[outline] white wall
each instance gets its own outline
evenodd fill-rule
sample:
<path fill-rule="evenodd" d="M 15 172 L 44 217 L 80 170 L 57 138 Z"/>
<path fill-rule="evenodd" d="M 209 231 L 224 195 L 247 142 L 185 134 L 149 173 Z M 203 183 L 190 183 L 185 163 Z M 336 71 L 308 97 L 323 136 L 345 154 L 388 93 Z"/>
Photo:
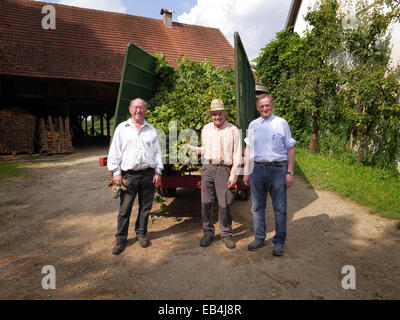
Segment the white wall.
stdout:
<path fill-rule="evenodd" d="M 308 11 L 308 7 L 313 7 L 315 2 L 317 2 L 314 0 L 303 0 L 297 16 L 296 22 L 294 28 L 294 32 L 296 32 L 301 36 L 303 36 L 303 32 L 306 30 L 307 24 L 304 20 L 304 17 Z"/>
<path fill-rule="evenodd" d="M 391 55 L 391 62 L 392 66 L 396 66 L 396 65 L 400 64 L 400 22 L 393 23 L 389 27 L 389 31 L 391 34 L 391 46 L 392 50 Z M 303 36 L 303 32 L 307 29 L 307 24 L 304 20 L 304 17 L 308 11 L 308 7 L 314 7 L 316 0 L 303 0 L 297 17 L 294 29 L 295 33 L 296 32 L 301 36 Z"/>
<path fill-rule="evenodd" d="M 397 66 L 400 62 L 400 22 L 393 23 L 395 24 L 390 25 L 391 33 L 391 41 L 392 53 L 391 51 L 392 66 Z"/>

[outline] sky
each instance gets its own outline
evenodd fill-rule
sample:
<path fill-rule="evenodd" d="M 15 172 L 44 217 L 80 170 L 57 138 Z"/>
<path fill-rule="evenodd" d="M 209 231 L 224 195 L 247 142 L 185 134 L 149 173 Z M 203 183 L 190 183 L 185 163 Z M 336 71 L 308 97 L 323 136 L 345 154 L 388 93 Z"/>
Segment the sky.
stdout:
<path fill-rule="evenodd" d="M 284 28 L 292 0 L 180 0 L 71 0 L 48 0 L 45 2 L 63 4 L 94 9 L 117 12 L 158 19 L 162 19 L 160 12 L 161 8 L 173 10 L 173 21 L 210 27 L 218 28 L 233 47 L 233 35 L 235 31 L 239 32 L 242 41 L 247 53 L 249 60 L 256 58 L 260 53 L 260 49 L 273 39 L 276 33 Z"/>

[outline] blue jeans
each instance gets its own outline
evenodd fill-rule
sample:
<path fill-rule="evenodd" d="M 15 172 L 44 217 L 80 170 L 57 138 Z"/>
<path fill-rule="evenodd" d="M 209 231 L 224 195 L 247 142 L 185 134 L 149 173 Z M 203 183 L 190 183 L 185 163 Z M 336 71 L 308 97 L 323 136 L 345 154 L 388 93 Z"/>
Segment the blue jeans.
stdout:
<path fill-rule="evenodd" d="M 252 209 L 255 237 L 256 242 L 263 242 L 266 237 L 266 224 L 265 213 L 267 201 L 267 194 L 270 193 L 275 217 L 275 235 L 272 241 L 275 244 L 279 244 L 284 245 L 286 238 L 287 214 L 287 191 L 285 181 L 287 169 L 287 164 L 283 162 L 282 166 L 267 166 L 254 163 L 254 169 L 250 176 L 250 182 L 252 201 Z"/>

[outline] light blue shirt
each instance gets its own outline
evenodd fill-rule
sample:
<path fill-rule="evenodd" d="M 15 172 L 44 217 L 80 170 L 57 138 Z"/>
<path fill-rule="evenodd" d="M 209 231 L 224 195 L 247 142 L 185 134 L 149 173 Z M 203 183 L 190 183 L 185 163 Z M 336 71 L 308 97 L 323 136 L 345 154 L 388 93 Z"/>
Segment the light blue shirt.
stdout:
<path fill-rule="evenodd" d="M 138 131 L 130 119 L 118 125 L 114 133 L 112 143 L 109 151 L 107 163 L 108 170 L 113 172 L 114 175 L 121 174 L 121 170 L 125 171 L 132 170 L 142 170 L 148 168 L 154 168 L 156 173 L 160 174 L 163 169 L 162 156 L 158 137 L 156 129 L 151 125 L 145 121 Z"/>
<path fill-rule="evenodd" d="M 289 126 L 286 120 L 278 116 L 272 115 L 266 119 L 260 117 L 254 120 L 250 123 L 245 141 L 246 145 L 250 147 L 250 160 L 260 162 L 272 162 L 287 161 L 287 150 L 294 146 L 296 142 L 292 137 Z"/>

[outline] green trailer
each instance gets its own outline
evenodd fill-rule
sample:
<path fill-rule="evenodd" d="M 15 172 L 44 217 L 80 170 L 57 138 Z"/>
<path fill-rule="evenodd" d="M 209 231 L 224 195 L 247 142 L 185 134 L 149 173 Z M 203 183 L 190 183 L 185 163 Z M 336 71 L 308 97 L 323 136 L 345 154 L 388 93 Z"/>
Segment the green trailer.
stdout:
<path fill-rule="evenodd" d="M 128 43 L 118 96 L 112 131 L 113 134 L 118 124 L 129 117 L 129 104 L 132 99 L 137 98 L 141 98 L 147 101 L 153 97 L 156 92 L 157 79 L 154 71 L 156 62 L 155 58 L 144 50 L 132 43 Z M 236 90 L 237 124 L 238 128 L 243 130 L 243 138 L 250 122 L 255 118 L 257 113 L 255 104 L 256 90 L 255 82 L 252 70 L 243 45 L 238 32 L 235 32 L 234 39 Z M 182 175 L 173 174 L 171 170 L 164 170 L 161 184 L 158 190 L 161 195 L 166 196 L 174 196 L 176 188 L 200 188 L 200 176 L 188 173 Z M 106 166 L 107 162 L 107 156 L 100 158 L 100 166 Z M 239 189 L 248 189 L 243 185 L 239 185 Z"/>

